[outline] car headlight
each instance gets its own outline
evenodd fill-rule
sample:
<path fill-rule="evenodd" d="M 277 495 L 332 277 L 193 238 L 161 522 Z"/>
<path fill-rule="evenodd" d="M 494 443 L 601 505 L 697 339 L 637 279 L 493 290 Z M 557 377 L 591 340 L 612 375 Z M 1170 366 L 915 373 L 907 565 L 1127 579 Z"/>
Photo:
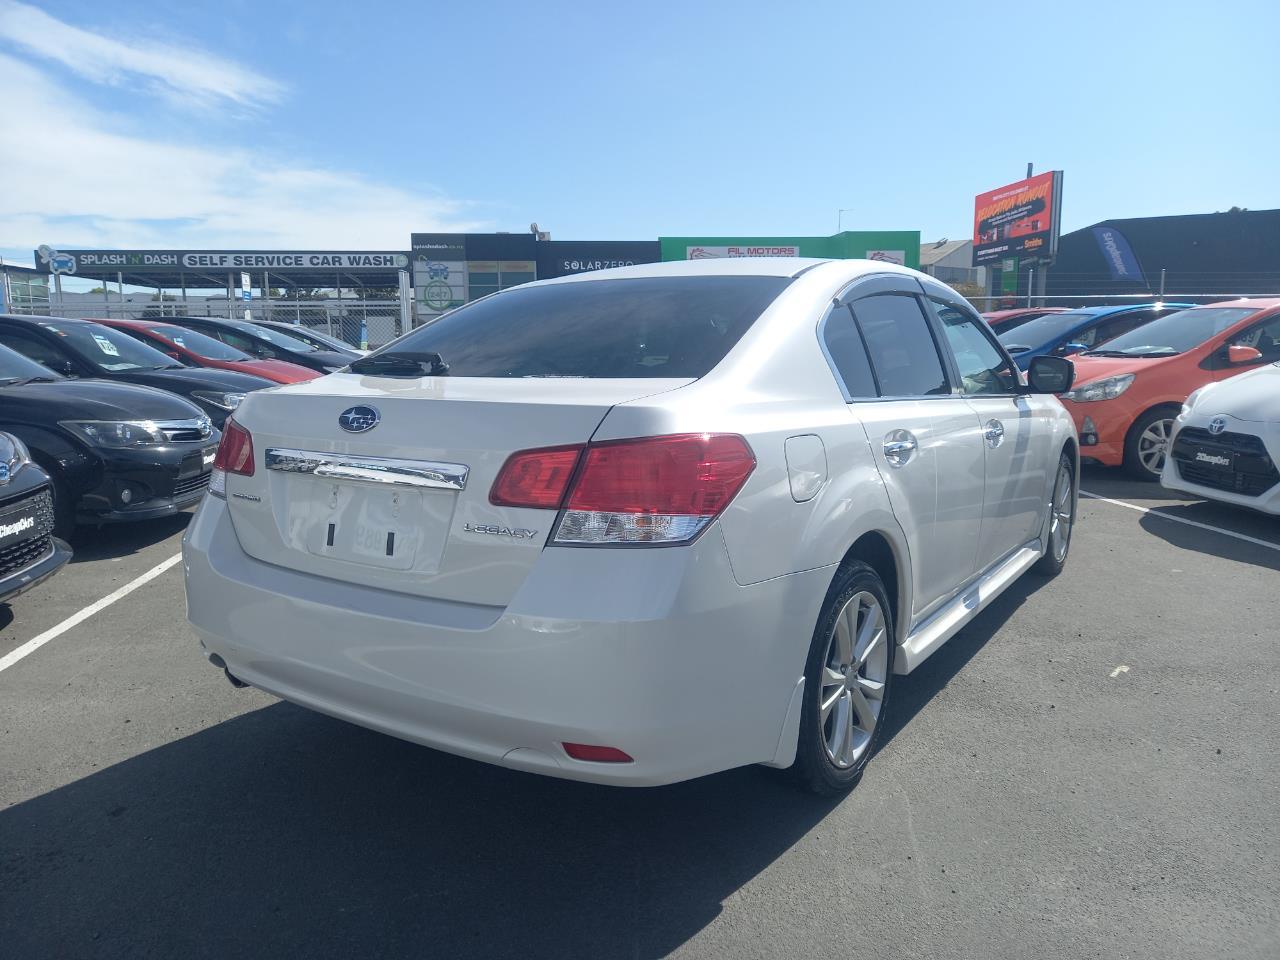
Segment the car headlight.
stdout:
<path fill-rule="evenodd" d="M 1182 404 L 1180 416 L 1184 417 L 1190 414 L 1200 396 L 1201 396 L 1208 387 L 1201 387 L 1191 393 Z"/>
<path fill-rule="evenodd" d="M 193 391 L 191 395 L 194 399 L 204 402 L 223 410 L 232 411 L 245 399 L 246 393 L 240 392 Z"/>
<path fill-rule="evenodd" d="M 107 448 L 126 448 L 139 446 L 160 445 L 167 442 L 166 436 L 154 422 L 149 420 L 134 420 L 130 421 L 61 421 L 62 426 L 92 446 Z"/>
<path fill-rule="evenodd" d="M 24 442 L 15 435 L 9 434 L 9 438 L 13 448 L 13 455 L 9 462 L 10 469 L 15 470 L 19 467 L 31 461 L 30 453 Z"/>
<path fill-rule="evenodd" d="M 1125 392 L 1133 382 L 1135 378 L 1135 374 L 1124 374 L 1095 381 L 1076 388 L 1065 394 L 1065 398 L 1077 402 L 1088 402 L 1109 400 L 1119 396 Z"/>

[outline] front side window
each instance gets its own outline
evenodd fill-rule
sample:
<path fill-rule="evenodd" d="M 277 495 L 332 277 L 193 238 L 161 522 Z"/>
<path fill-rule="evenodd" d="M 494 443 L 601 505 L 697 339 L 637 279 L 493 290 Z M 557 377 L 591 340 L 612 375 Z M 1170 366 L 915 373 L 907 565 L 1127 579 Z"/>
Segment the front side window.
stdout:
<path fill-rule="evenodd" d="M 399 339 L 387 353 L 437 353 L 448 366 L 450 377 L 697 378 L 712 370 L 790 282 L 790 278 L 766 276 L 686 276 L 581 281 L 519 287 L 457 309 Z"/>
<path fill-rule="evenodd" d="M 949 345 L 954 355 L 964 393 L 974 395 L 989 394 L 1006 395 L 1017 391 L 1018 379 L 1011 366 L 985 333 L 978 319 L 949 304 L 934 300 L 934 307 L 941 321 Z"/>
<path fill-rule="evenodd" d="M 40 340 L 12 330 L 4 329 L 0 331 L 0 346 L 9 350 L 0 350 L 0 379 L 27 379 L 45 373 L 46 369 L 40 369 L 40 374 L 34 373 L 30 364 L 39 364 L 43 367 L 61 374 L 69 358 Z M 20 362 L 16 355 L 20 355 L 26 362 Z"/>
<path fill-rule="evenodd" d="M 1235 344 L 1253 347 L 1260 351 L 1263 361 L 1269 361 L 1280 360 L 1280 317 L 1273 317 L 1270 322 L 1252 329 L 1235 338 L 1231 342 Z"/>
<path fill-rule="evenodd" d="M 854 301 L 851 306 L 869 355 L 881 397 L 906 397 L 944 395 L 952 393 L 940 357 L 921 304 L 914 296 L 882 293 Z"/>

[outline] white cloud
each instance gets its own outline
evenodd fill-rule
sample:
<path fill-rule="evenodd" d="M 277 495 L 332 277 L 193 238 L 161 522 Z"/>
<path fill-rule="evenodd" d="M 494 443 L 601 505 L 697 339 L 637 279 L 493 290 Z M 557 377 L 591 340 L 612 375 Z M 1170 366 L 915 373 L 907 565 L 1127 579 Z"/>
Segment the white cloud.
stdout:
<path fill-rule="evenodd" d="M 62 22 L 37 8 L 14 0 L 0 0 L 0 37 L 32 53 L 56 61 L 81 76 L 98 83 L 119 85 L 131 76 L 143 78 L 172 100 L 189 102 L 193 106 L 206 106 L 212 102 L 227 101 L 247 108 L 280 100 L 284 93 L 284 85 L 236 63 L 197 49 L 179 47 L 152 40 L 117 40 Z"/>
<path fill-rule="evenodd" d="M 28 63 L 0 53 L 0 87 L 12 109 L 5 111 L 5 136 L 0 138 L 0 169 L 3 173 L 3 197 L 0 201 L 0 249 L 26 252 L 42 242 L 62 246 L 239 248 L 336 247 L 351 249 L 405 249 L 411 230 L 471 230 L 483 226 L 466 215 L 466 206 L 437 193 L 406 190 L 373 181 L 364 176 L 227 144 L 223 135 L 211 136 L 207 145 L 188 135 L 170 133 L 178 143 L 134 131 L 131 120 L 94 109 Z"/>

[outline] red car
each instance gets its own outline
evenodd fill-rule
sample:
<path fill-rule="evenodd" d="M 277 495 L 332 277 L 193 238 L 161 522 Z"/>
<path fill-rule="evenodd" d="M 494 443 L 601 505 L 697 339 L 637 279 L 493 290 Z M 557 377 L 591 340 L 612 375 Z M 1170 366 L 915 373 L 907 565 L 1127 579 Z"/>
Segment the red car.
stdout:
<path fill-rule="evenodd" d="M 1045 315 L 1064 312 L 1072 308 L 1062 307 L 1024 307 L 1020 308 L 998 310 L 985 312 L 982 316 L 992 328 L 1002 333 L 1029 321 Z"/>
<path fill-rule="evenodd" d="M 187 365 L 223 369 L 252 374 L 282 384 L 306 381 L 320 376 L 319 372 L 293 363 L 272 359 L 257 359 L 238 349 L 201 333 L 160 320 L 117 320 L 101 319 L 94 322 L 115 328 Z"/>

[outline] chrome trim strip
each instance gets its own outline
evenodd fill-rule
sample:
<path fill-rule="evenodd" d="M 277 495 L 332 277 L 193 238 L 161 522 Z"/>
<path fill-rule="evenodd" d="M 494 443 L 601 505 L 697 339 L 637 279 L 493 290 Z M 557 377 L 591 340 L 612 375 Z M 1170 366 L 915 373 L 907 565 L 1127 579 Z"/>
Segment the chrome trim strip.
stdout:
<path fill-rule="evenodd" d="M 469 467 L 465 465 L 441 462 L 387 458 L 354 456 L 286 448 L 267 448 L 265 455 L 266 469 L 286 472 L 307 474 L 330 479 L 435 489 L 464 490 L 469 473 Z"/>

